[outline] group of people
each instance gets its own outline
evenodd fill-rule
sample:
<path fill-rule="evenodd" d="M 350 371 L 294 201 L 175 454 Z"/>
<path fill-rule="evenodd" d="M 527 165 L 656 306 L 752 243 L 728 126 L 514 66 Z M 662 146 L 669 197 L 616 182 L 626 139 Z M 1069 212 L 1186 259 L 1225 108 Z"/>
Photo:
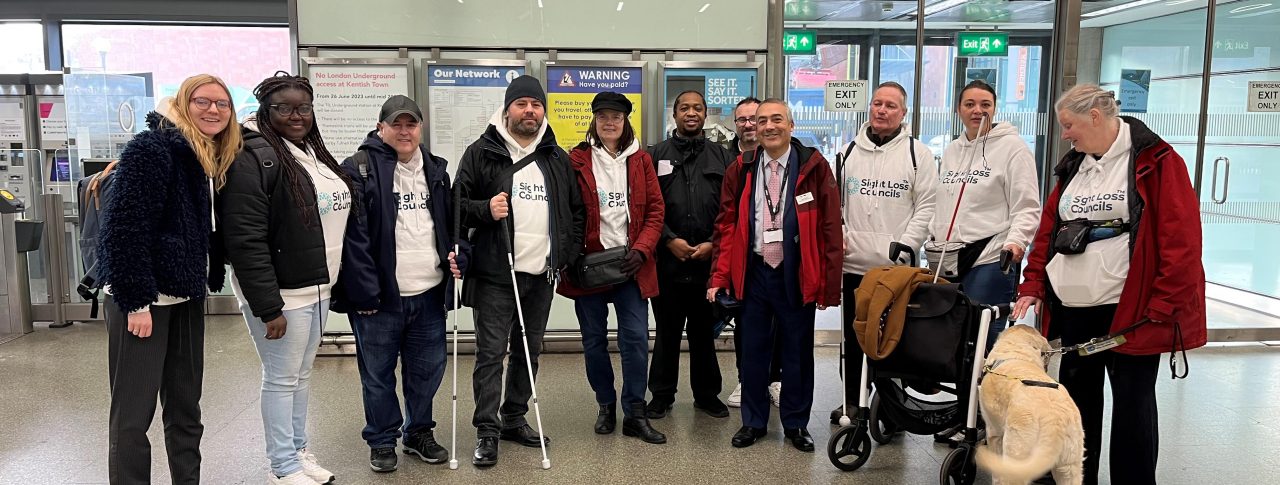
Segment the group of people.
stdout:
<path fill-rule="evenodd" d="M 314 92 L 307 78 L 280 72 L 254 89 L 260 108 L 249 120 L 237 120 L 226 84 L 209 74 L 189 77 L 123 151 L 103 208 L 98 275 L 106 282 L 111 392 L 109 466 L 111 483 L 149 483 L 151 450 L 146 436 L 160 396 L 172 482 L 199 482 L 204 320 L 202 298 L 221 287 L 226 269 L 262 364 L 261 410 L 272 485 L 333 482 L 312 451 L 306 428 L 311 372 L 328 309 L 348 313 L 355 336 L 372 470 L 389 473 L 398 467 L 397 448 L 430 464 L 451 459 L 434 437 L 433 400 L 445 373 L 447 347 L 445 321 L 457 291 L 474 312 L 476 348 L 473 380 L 476 467 L 496 465 L 499 439 L 539 448 L 552 442 L 526 419 L 554 291 L 573 300 L 582 334 L 586 375 L 599 407 L 593 431 L 613 434 L 621 406 L 623 434 L 654 444 L 667 442 L 650 420 L 664 418 L 675 404 L 682 333 L 688 333 L 693 408 L 722 419 L 739 404 L 743 424 L 731 440 L 734 447 L 748 447 L 766 435 L 772 393 L 787 440 L 801 452 L 815 450 L 807 428 L 813 402 L 815 310 L 853 302 L 853 292 L 869 268 L 890 264 L 891 242 L 918 250 L 977 302 L 1017 302 L 1014 319 L 1046 302 L 1045 328 L 1076 344 L 1144 320 L 1118 349 L 1063 359 L 1062 378 L 1085 415 L 1087 468 L 1096 480 L 1101 434 L 1103 369 L 1111 376 L 1114 404 L 1112 474 L 1125 483 L 1154 483 L 1156 444 L 1154 385 L 1159 353 L 1194 348 L 1205 342 L 1198 212 L 1183 160 L 1138 120 L 1118 117 L 1114 97 L 1095 86 L 1075 86 L 1057 104 L 1058 121 L 1075 147 L 1055 169 L 1060 179 L 1041 214 L 1035 159 L 1013 125 L 996 121 L 997 92 L 979 81 L 962 88 L 956 110 L 966 130 L 945 150 L 940 166 L 904 122 L 907 91 L 893 82 L 874 90 L 869 119 L 832 162 L 791 136 L 796 124 L 784 100 L 746 98 L 733 110 L 738 136 L 727 149 L 702 137 L 707 107 L 701 92 L 685 91 L 674 98 L 675 130 L 666 141 L 644 148 L 628 117 L 634 106 L 625 96 L 607 91 L 596 96 L 585 140 L 564 152 L 546 120 L 546 93 L 533 76 L 514 78 L 487 129 L 463 154 L 452 183 L 444 161 L 421 143 L 423 112 L 405 95 L 387 99 L 368 138 L 341 163 L 326 147 L 315 119 Z M 742 305 L 734 329 L 739 385 L 724 404 L 714 340 L 725 318 L 713 310 L 733 299 Z M 619 395 L 608 347 L 608 304 L 616 311 L 622 387 Z M 1058 245 L 1066 223 L 1082 226 L 1084 245 Z M 848 340 L 845 370 L 858 376 L 862 357 L 856 341 Z M 657 325 L 650 362 L 648 301 Z M 396 366 L 402 375 L 404 413 L 397 392 Z M 1021 288 L 1016 267 L 1029 254 Z M 848 384 L 843 399 L 852 403 L 856 384 Z M 952 258 L 932 258 L 939 247 Z M 999 260 L 1011 254 L 1014 270 Z"/>

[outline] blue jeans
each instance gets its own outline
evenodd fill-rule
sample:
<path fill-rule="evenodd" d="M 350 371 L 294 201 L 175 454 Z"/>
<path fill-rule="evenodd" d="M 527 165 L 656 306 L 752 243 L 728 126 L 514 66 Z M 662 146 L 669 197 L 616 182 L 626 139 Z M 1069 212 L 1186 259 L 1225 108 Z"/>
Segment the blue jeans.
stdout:
<path fill-rule="evenodd" d="M 419 295 L 401 298 L 403 312 L 380 311 L 372 315 L 349 314 L 357 345 L 357 359 L 361 382 L 366 424 L 361 435 L 371 448 L 394 447 L 400 437 L 433 430 L 436 424 L 432 417 L 432 402 L 443 378 L 446 362 L 446 332 L 445 289 L 447 285 L 443 283 Z M 396 391 L 396 372 L 397 358 L 400 362 L 404 391 L 404 416 Z"/>
<path fill-rule="evenodd" d="M 965 275 L 961 282 L 965 293 L 971 300 L 977 303 L 991 305 L 1013 302 L 1020 271 L 1017 264 L 1009 274 L 1002 273 L 998 262 L 975 266 Z M 1001 332 L 1005 328 L 1007 319 L 1003 317 L 990 322 L 987 344 L 988 353 Z"/>
<path fill-rule="evenodd" d="M 246 301 L 239 304 L 262 364 L 261 411 L 264 429 L 266 448 L 272 472 L 278 476 L 285 476 L 301 470 L 298 451 L 308 446 L 306 423 L 309 398 L 309 381 L 329 307 L 329 299 L 324 299 L 305 307 L 282 312 L 287 324 L 285 335 L 277 340 L 266 340 L 266 323 L 253 315 Z"/>
<path fill-rule="evenodd" d="M 575 308 L 582 334 L 586 370 L 588 381 L 595 393 L 597 403 L 603 405 L 616 403 L 617 399 L 614 383 L 614 372 L 608 348 L 607 303 L 613 303 L 618 318 L 618 343 L 623 375 L 622 400 L 621 406 L 625 416 L 631 417 L 631 405 L 645 402 L 648 360 L 648 306 L 641 294 L 635 279 L 614 286 L 606 292 L 578 297 L 575 302 Z"/>

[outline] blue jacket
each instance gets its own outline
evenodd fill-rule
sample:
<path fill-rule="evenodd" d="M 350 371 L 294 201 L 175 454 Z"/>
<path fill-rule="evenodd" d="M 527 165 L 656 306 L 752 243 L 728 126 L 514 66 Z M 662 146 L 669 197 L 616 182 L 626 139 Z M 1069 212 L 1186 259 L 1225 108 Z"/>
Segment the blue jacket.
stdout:
<path fill-rule="evenodd" d="M 154 112 L 147 115 L 149 130 L 138 134 L 127 144 L 111 177 L 111 188 L 105 195 L 97 252 L 100 275 L 105 284 L 111 285 L 111 294 L 119 309 L 125 313 L 140 309 L 154 302 L 159 294 L 192 299 L 205 298 L 208 289 L 221 290 L 225 272 L 222 266 L 220 254 L 209 255 L 211 251 L 218 252 L 219 245 L 213 244 L 209 180 L 186 139 L 168 120 Z"/>
<path fill-rule="evenodd" d="M 334 311 L 343 312 L 376 310 L 402 312 L 402 304 L 396 276 L 396 239 L 395 232 L 397 213 L 396 199 L 393 194 L 394 173 L 398 159 L 395 149 L 388 145 L 373 130 L 358 149 L 368 154 L 367 179 L 360 174 L 354 157 L 347 158 L 342 164 L 343 169 L 356 182 L 364 208 L 363 213 L 349 218 L 343 249 L 343 259 L 338 283 L 334 289 Z M 455 218 L 450 179 L 446 170 L 447 160 L 430 154 L 426 146 L 421 146 L 424 168 L 431 197 L 431 216 L 435 223 L 435 244 L 445 276 L 446 294 L 451 295 L 454 283 L 447 255 L 453 250 Z M 460 269 L 465 269 L 469 248 L 464 244 L 458 259 Z M 448 307 L 452 305 L 452 295 L 446 299 Z"/>

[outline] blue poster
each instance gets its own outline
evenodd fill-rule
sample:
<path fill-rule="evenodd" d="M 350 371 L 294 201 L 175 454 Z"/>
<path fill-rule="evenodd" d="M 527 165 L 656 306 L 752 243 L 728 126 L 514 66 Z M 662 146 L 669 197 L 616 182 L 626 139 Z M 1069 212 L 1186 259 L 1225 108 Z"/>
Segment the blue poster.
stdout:
<path fill-rule="evenodd" d="M 1146 113 L 1151 81 L 1151 70 L 1138 70 L 1122 69 L 1119 97 L 1120 112 Z"/>
<path fill-rule="evenodd" d="M 672 106 L 679 93 L 688 90 L 696 90 L 703 94 L 707 105 L 707 120 L 705 126 L 708 137 L 715 141 L 723 141 L 734 133 L 733 111 L 739 101 L 747 97 L 758 96 L 759 91 L 758 70 L 754 68 L 669 68 L 664 71 L 663 87 L 664 91 L 663 139 L 669 137 L 674 127 Z"/>
<path fill-rule="evenodd" d="M 427 66 L 428 86 L 493 87 L 506 89 L 510 82 L 524 73 L 524 67 L 514 66 Z"/>

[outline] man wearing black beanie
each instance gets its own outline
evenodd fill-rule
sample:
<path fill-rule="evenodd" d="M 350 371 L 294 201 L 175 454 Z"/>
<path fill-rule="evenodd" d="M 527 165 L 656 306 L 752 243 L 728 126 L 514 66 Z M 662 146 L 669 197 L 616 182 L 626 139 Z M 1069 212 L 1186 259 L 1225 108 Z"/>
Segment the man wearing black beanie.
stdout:
<path fill-rule="evenodd" d="M 473 421 L 478 437 L 473 462 L 476 466 L 491 466 L 497 463 L 498 439 L 512 441 L 528 447 L 541 447 L 539 435 L 525 419 L 532 391 L 517 312 L 507 253 L 512 254 L 533 374 L 537 367 L 558 273 L 576 260 L 584 237 L 585 211 L 567 155 L 558 145 L 545 117 L 546 95 L 538 79 L 525 75 L 514 79 L 506 90 L 504 107 L 494 114 L 486 131 L 463 152 L 453 191 L 459 198 L 463 235 L 470 234 L 473 255 L 463 291 L 464 304 L 473 307 L 477 351 L 472 383 L 476 406 Z M 511 351 L 504 394 L 502 359 L 510 344 Z"/>

